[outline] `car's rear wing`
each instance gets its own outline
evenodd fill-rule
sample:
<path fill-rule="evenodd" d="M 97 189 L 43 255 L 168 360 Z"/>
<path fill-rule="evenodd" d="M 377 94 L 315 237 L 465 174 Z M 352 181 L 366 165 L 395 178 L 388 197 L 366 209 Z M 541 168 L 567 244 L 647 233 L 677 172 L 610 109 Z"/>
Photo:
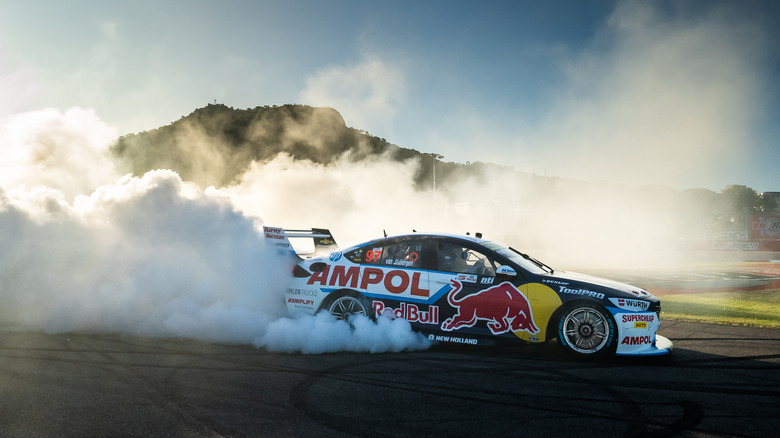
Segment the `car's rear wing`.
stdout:
<path fill-rule="evenodd" d="M 328 229 L 314 228 L 307 230 L 295 230 L 264 226 L 263 231 L 264 237 L 267 243 L 272 246 L 283 251 L 287 251 L 300 257 L 332 252 L 337 249 L 337 245 L 331 233 Z M 290 239 L 299 239 L 297 238 L 311 239 L 311 241 L 296 245 L 291 244 Z"/>

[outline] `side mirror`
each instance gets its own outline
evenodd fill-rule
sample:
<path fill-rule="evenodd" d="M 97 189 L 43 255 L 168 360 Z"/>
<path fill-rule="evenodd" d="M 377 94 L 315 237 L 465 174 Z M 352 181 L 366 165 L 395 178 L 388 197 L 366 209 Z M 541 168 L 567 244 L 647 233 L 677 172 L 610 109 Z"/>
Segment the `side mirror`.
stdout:
<path fill-rule="evenodd" d="M 500 265 L 496 270 L 496 276 L 498 277 L 513 278 L 517 276 L 517 273 L 514 268 L 511 267 L 506 265 Z"/>

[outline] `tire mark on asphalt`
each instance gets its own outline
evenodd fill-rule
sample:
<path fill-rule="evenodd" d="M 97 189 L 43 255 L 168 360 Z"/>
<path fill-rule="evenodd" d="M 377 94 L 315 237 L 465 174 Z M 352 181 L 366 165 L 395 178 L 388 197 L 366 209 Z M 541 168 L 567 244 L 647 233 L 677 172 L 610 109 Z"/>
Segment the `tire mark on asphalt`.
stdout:
<path fill-rule="evenodd" d="M 208 435 L 218 438 L 227 438 L 232 436 L 245 437 L 241 435 L 225 435 L 216 429 L 215 424 L 208 418 L 201 417 L 193 413 L 192 407 L 185 404 L 173 397 L 169 388 L 157 381 L 150 378 L 142 373 L 113 357 L 112 353 L 106 353 L 99 349 L 92 348 L 89 341 L 79 337 L 74 339 L 72 345 L 80 344 L 83 348 L 78 353 L 83 354 L 87 353 L 96 354 L 106 359 L 104 362 L 90 362 L 91 365 L 100 367 L 106 372 L 112 375 L 115 382 L 122 382 L 123 386 L 138 394 L 146 400 L 156 406 L 161 410 L 176 417 L 192 431 L 209 431 Z M 174 374 L 176 370 L 171 370 L 170 374 Z M 139 380 L 145 384 L 138 385 Z"/>
<path fill-rule="evenodd" d="M 246 353 L 225 354 L 221 353 L 215 357 L 214 353 L 205 353 L 177 350 L 156 349 L 156 351 L 130 351 L 113 348 L 107 349 L 93 346 L 88 348 L 74 346 L 70 347 L 18 347 L 0 346 L 0 357 L 12 359 L 81 364 L 107 365 L 116 365 L 118 360 L 110 355 L 163 357 L 178 356 L 186 358 L 210 360 L 232 365 L 241 365 L 239 368 L 214 365 L 210 366 L 198 365 L 120 362 L 123 366 L 140 368 L 203 371 L 271 372 L 285 372 L 301 374 L 309 374 L 312 368 L 273 365 L 268 363 L 259 363 L 255 360 L 242 359 L 234 356 L 246 356 Z M 252 348 L 249 355 L 254 357 L 258 354 L 267 354 L 258 349 Z M 104 359 L 98 360 L 87 355 L 91 353 L 98 354 Z M 77 337 L 73 337 L 74 344 L 78 344 Z M 69 356 L 64 358 L 63 353 Z"/>
<path fill-rule="evenodd" d="M 367 385 L 375 389 L 409 392 L 409 397 L 427 397 L 450 400 L 463 405 L 465 410 L 470 411 L 475 405 L 486 411 L 492 411 L 499 405 L 508 409 L 521 408 L 571 418 L 599 419 L 626 425 L 628 436 L 646 436 L 653 427 L 662 436 L 662 430 L 676 431 L 685 426 L 698 424 L 699 417 L 685 412 L 671 423 L 667 424 L 650 419 L 639 403 L 612 385 L 605 386 L 603 382 L 589 379 L 554 370 L 545 365 L 534 367 L 512 367 L 511 372 L 515 374 L 522 373 L 527 380 L 548 379 L 573 385 L 571 392 L 593 394 L 589 397 L 553 396 L 540 400 L 537 394 L 506 390 L 490 390 L 478 387 L 465 388 L 459 385 L 456 389 L 453 385 L 432 385 L 429 381 L 424 388 L 408 383 L 395 383 L 384 380 L 373 379 L 367 374 L 365 378 L 355 377 L 362 373 L 351 368 L 367 365 L 367 363 L 342 365 L 315 373 L 295 386 L 290 395 L 292 404 L 301 412 L 320 425 L 351 434 L 362 435 L 369 432 L 377 436 L 391 436 L 399 431 L 387 433 L 377 429 L 381 422 L 371 421 L 372 427 L 370 431 L 355 423 L 349 415 L 325 412 L 310 395 L 313 386 L 327 380 L 336 382 Z M 451 361 L 442 361 L 436 369 L 435 374 L 486 373 L 484 367 L 469 369 L 462 365 L 454 368 L 448 367 Z M 455 412 L 449 416 L 437 419 L 435 424 L 431 424 L 422 435 L 435 433 L 433 429 L 439 424 L 457 418 L 464 418 L 461 413 Z M 392 359 L 371 361 L 372 369 L 381 364 L 388 365 L 397 361 Z M 613 406 L 612 410 L 595 411 L 589 407 L 595 404 Z M 504 374 L 508 369 L 490 370 L 490 375 Z M 521 382 L 514 382 L 517 387 L 525 387 Z M 665 404 L 678 405 L 676 401 Z M 631 390 L 637 386 L 627 386 Z"/>
<path fill-rule="evenodd" d="M 641 435 L 651 438 L 662 438 L 671 437 L 687 431 L 693 430 L 701 421 L 704 416 L 702 408 L 699 404 L 692 401 L 684 400 L 676 402 L 683 408 L 683 415 L 672 424 L 667 427 Z"/>

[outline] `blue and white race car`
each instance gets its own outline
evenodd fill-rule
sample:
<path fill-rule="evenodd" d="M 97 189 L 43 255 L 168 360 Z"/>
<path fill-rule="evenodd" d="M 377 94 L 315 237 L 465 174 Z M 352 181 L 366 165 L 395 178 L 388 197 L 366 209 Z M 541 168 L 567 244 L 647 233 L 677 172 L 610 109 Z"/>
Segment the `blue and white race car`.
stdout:
<path fill-rule="evenodd" d="M 659 299 L 641 288 L 592 276 L 556 270 L 513 248 L 477 237 L 444 234 L 418 233 L 381 238 L 340 250 L 336 246 L 331 233 L 324 229 L 296 231 L 265 227 L 264 232 L 267 240 L 280 249 L 292 250 L 290 237 L 311 237 L 317 251 L 312 258 L 300 259 L 294 268 L 292 284 L 286 290 L 285 297 L 288 308 L 292 313 L 327 311 L 339 318 L 345 319 L 357 314 L 372 317 L 385 314 L 408 320 L 416 330 L 426 334 L 431 341 L 472 344 L 494 343 L 500 340 L 520 340 L 533 343 L 545 342 L 555 338 L 565 350 L 577 356 L 592 357 L 609 354 L 643 356 L 668 354 L 674 345 L 658 334 L 660 307 Z"/>

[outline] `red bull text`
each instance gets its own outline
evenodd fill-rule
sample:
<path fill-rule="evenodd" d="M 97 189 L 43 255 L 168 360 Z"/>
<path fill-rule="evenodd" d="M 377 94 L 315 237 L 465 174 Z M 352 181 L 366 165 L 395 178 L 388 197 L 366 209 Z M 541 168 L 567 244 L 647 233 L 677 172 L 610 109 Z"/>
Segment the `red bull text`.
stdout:
<path fill-rule="evenodd" d="M 381 315 L 389 311 L 397 318 L 403 318 L 410 322 L 414 322 L 426 324 L 434 324 L 438 325 L 439 321 L 439 310 L 438 306 L 430 305 L 427 311 L 422 310 L 421 311 L 417 305 L 403 302 L 400 303 L 400 307 L 396 309 L 385 306 L 383 302 L 379 301 L 373 301 L 372 304 L 373 310 L 375 315 Z"/>

